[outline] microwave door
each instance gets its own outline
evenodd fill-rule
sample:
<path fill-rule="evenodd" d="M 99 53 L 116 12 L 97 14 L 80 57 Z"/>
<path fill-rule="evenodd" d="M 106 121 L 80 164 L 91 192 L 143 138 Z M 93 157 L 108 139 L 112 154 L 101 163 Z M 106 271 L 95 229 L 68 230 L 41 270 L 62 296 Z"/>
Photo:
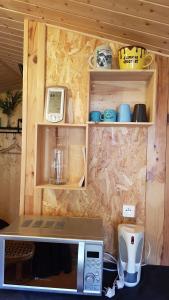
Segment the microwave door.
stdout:
<path fill-rule="evenodd" d="M 5 273 L 4 280 L 5 285 L 12 286 L 18 286 L 26 288 L 33 290 L 35 289 L 44 290 L 55 290 L 60 291 L 71 292 L 71 291 L 76 293 L 77 289 L 77 277 L 79 282 L 79 291 L 84 289 L 80 286 L 83 282 L 81 271 L 79 272 L 78 267 L 82 270 L 83 266 L 84 256 L 84 245 L 80 245 L 80 253 L 83 253 L 83 258 L 79 253 L 79 243 L 65 243 L 33 242 L 34 248 L 33 255 L 26 260 L 20 260 L 18 255 L 18 259 L 13 262 L 9 261 L 8 255 L 9 251 L 8 247 L 12 242 L 13 246 L 9 248 L 11 251 L 14 247 L 18 247 L 18 243 L 23 243 L 19 241 L 8 241 L 5 246 L 5 268 L 3 273 Z M 29 241 L 23 241 L 25 247 L 31 246 Z M 18 262 L 21 267 L 20 277 L 17 270 L 17 269 Z"/>
<path fill-rule="evenodd" d="M 77 292 L 79 293 L 83 293 L 84 288 L 84 284 L 83 279 L 84 281 L 84 259 L 85 243 L 83 242 L 79 242 L 78 251 L 78 260 L 77 264 L 78 262 L 77 271 Z"/>

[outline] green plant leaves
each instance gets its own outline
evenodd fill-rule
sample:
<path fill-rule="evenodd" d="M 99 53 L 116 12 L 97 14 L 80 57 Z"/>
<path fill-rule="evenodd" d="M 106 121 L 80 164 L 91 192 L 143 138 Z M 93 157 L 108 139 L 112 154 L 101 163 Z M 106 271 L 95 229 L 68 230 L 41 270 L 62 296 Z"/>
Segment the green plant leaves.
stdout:
<path fill-rule="evenodd" d="M 11 91 L 7 91 L 5 99 L 0 98 L 0 110 L 1 108 L 3 113 L 8 115 L 12 115 L 12 114 L 16 107 L 22 100 L 22 91 L 14 91 L 16 92 Z"/>

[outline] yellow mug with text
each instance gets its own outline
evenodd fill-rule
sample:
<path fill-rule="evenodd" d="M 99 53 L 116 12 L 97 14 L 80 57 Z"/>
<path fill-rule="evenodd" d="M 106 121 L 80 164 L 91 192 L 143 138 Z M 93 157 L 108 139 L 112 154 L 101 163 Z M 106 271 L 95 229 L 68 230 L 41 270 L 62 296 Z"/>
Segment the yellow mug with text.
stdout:
<path fill-rule="evenodd" d="M 119 49 L 118 53 L 119 65 L 120 69 L 131 70 L 139 70 L 144 69 L 150 66 L 153 60 L 153 58 L 147 51 L 144 47 L 138 46 L 126 46 Z"/>

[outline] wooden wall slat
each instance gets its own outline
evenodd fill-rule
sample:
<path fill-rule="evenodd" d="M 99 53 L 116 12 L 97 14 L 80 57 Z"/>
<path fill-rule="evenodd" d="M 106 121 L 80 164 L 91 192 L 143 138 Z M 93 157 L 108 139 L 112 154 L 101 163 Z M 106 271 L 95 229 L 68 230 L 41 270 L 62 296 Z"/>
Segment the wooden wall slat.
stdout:
<path fill-rule="evenodd" d="M 146 201 L 146 240 L 147 252 L 150 245 L 151 253 L 149 259 L 148 258 L 149 263 L 156 264 L 160 264 L 164 245 L 163 227 L 165 222 L 164 215 L 164 203 L 165 181 L 165 170 L 166 158 L 165 154 L 166 148 L 166 117 L 168 96 L 168 92 L 166 88 L 168 84 L 168 71 L 169 73 L 168 64 L 167 58 L 157 57 L 158 77 L 157 105 L 156 125 L 150 128 L 148 132 L 148 139 L 147 162 L 147 178 Z"/>
<path fill-rule="evenodd" d="M 9 35 L 13 35 L 18 36 L 18 37 L 23 39 L 23 26 L 22 29 L 16 29 L 8 26 L 8 27 L 0 23 L 0 32 L 3 32 Z"/>
<path fill-rule="evenodd" d="M 107 10 L 115 11 L 122 14 L 126 14 L 140 17 L 140 18 L 153 20 L 159 22 L 159 21 L 165 23 L 165 24 L 169 24 L 168 15 L 168 7 L 164 7 L 161 5 L 155 5 L 154 6 L 153 1 L 150 1 L 128 0 L 127 2 L 124 0 L 119 0 L 118 2 L 115 0 L 110 1 L 100 0 L 90 0 L 90 4 L 88 0 L 72 0 L 75 2 L 81 3 L 89 5 L 96 7 L 100 7 L 104 9 L 109 9 Z"/>
<path fill-rule="evenodd" d="M 73 6 L 74 14 L 70 13 L 66 13 L 58 10 L 56 13 L 53 9 L 43 8 L 44 7 L 30 5 L 29 3 L 24 1 L 6 0 L 5 4 L 3 4 L 3 8 L 17 12 L 17 10 L 27 15 L 29 13 L 34 18 L 38 19 L 42 19 L 43 15 L 43 21 L 47 23 L 66 27 L 71 29 L 71 25 L 76 30 L 83 32 L 91 31 L 91 34 L 103 35 L 110 34 L 110 39 L 113 39 L 113 36 L 119 36 L 119 37 L 127 40 L 134 41 L 138 43 L 143 43 L 147 44 L 152 45 L 152 47 L 160 47 L 167 51 L 168 51 L 169 40 L 167 38 L 152 34 L 148 34 L 145 29 L 144 33 L 142 29 L 136 31 L 135 28 L 126 30 L 125 25 L 118 27 L 115 23 L 112 27 L 107 24 L 100 24 L 100 17 L 104 14 L 101 12 L 98 17 L 96 12 L 91 9 L 89 11 L 92 16 L 96 16 L 96 19 L 92 19 L 90 15 L 83 16 L 76 14 L 76 8 Z M 113 17 L 110 13 L 110 23 Z M 0 0 L 0 3 L 4 0 Z M 160 46 L 163 45 L 163 47 Z"/>
<path fill-rule="evenodd" d="M 26 1 L 24 0 L 20 0 L 23 2 L 29 3 L 33 5 L 37 5 L 42 8 L 51 9 L 57 13 L 62 12 L 72 14 L 70 15 L 85 17 L 89 19 L 90 25 L 92 20 L 97 20 L 96 24 L 102 29 L 107 26 L 111 27 L 115 26 L 120 26 L 122 31 L 125 31 L 121 28 L 131 29 L 143 32 L 148 33 L 159 35 L 168 38 L 168 26 L 164 24 L 159 24 L 159 22 L 155 22 L 149 19 L 147 22 L 144 18 L 138 18 L 136 14 L 136 16 L 131 15 L 129 16 L 126 10 L 126 15 L 123 11 L 122 14 L 116 11 L 116 6 L 112 7 L 115 9 L 111 10 L 106 9 L 106 0 L 100 9 L 98 2 L 95 7 L 92 7 L 89 2 L 85 5 L 84 3 L 80 3 L 80 1 L 69 1 L 69 0 L 65 2 L 61 0 L 56 1 L 50 0 L 47 1 L 43 0 L 30 0 Z"/>
<path fill-rule="evenodd" d="M 19 51 L 19 53 L 21 52 L 22 54 L 23 48 L 23 42 L 18 41 L 16 40 L 5 38 L 4 38 L 2 34 L 2 37 L 0 41 L 0 45 L 1 45 L 0 47 L 4 46 L 5 47 L 9 48 L 10 46 L 10 49 L 17 50 L 17 54 Z"/>
<path fill-rule="evenodd" d="M 168 0 L 153 0 L 153 3 L 156 3 L 158 5 L 165 6 L 169 6 L 169 4 Z M 143 1 L 151 4 L 152 4 L 152 1 L 146 0 Z"/>
<path fill-rule="evenodd" d="M 4 55 L 4 57 L 8 57 L 8 56 L 15 60 L 15 62 L 18 62 L 16 61 L 23 58 L 23 57 L 22 53 L 17 53 L 12 51 L 12 49 L 4 48 L 0 47 L 2 48 L 0 48 L 1 60 Z"/>
<path fill-rule="evenodd" d="M 26 175 L 26 167 L 27 159 L 26 155 L 27 147 L 27 121 L 28 91 L 28 65 L 29 45 L 29 34 L 28 36 L 29 30 L 29 25 L 27 20 L 25 20 L 24 23 L 24 39 L 23 60 L 23 67 L 24 65 L 23 72 L 23 85 L 22 106 L 22 146 L 21 167 L 21 175 L 20 196 L 19 215 L 24 215 L 25 213 L 25 195 Z"/>
<path fill-rule="evenodd" d="M 37 100 L 36 111 L 36 115 L 38 115 L 38 120 L 39 122 L 43 122 L 44 110 L 44 104 L 45 98 L 44 100 L 45 90 L 44 91 L 45 83 L 45 75 L 46 67 L 45 69 L 46 55 L 46 25 L 44 24 L 40 24 L 39 22 L 38 27 L 38 53 L 37 58 L 38 56 L 37 75 Z M 37 215 L 41 215 L 42 213 L 43 190 L 35 188 L 34 191 L 34 202 L 33 213 Z M 35 165 L 36 167 L 36 162 Z"/>
<path fill-rule="evenodd" d="M 167 132 L 166 137 L 167 141 L 166 148 L 166 170 L 165 189 L 164 208 L 164 224 L 163 231 L 164 239 L 162 255 L 162 264 L 165 265 L 169 265 L 169 122 L 167 125 Z M 168 100 L 167 111 L 168 115 L 169 113 L 169 84 L 168 86 L 169 78 L 169 59 L 166 59 L 165 62 L 165 69 L 168 70 L 164 83 L 164 89 L 163 94 L 165 95 L 166 99 L 167 102 Z"/>
<path fill-rule="evenodd" d="M 37 23 L 33 22 L 29 22 L 27 30 L 28 30 L 27 35 L 28 40 L 27 43 L 27 49 L 25 49 L 25 54 L 26 54 L 25 58 L 27 63 L 26 68 L 27 66 L 27 73 L 25 74 L 26 78 L 26 85 L 24 89 L 25 96 L 24 94 L 25 107 L 23 112 L 25 120 L 25 135 L 26 141 L 24 141 L 25 151 L 23 161 L 25 157 L 23 168 L 23 173 L 24 189 L 22 192 L 22 197 L 21 202 L 24 203 L 24 208 L 22 204 L 22 212 L 24 210 L 24 214 L 29 214 L 33 213 L 33 209 L 34 177 L 34 163 L 33 165 L 34 157 L 34 152 L 35 132 L 35 126 L 34 122 L 35 118 L 36 97 L 37 83 L 37 43 L 38 27 Z"/>
<path fill-rule="evenodd" d="M 18 30 L 23 31 L 23 22 L 18 22 L 4 18 L 0 17 L 0 20 L 1 26 L 7 27 L 8 28 L 9 27 L 15 30 Z"/>
<path fill-rule="evenodd" d="M 13 34 L 8 33 L 10 32 L 6 32 L 2 30 L 1 31 L 1 27 L 0 30 L 1 40 L 8 41 L 8 42 L 12 41 L 16 41 L 17 43 L 22 45 L 22 49 L 23 47 L 23 38 L 22 36 L 18 36 Z"/>
<path fill-rule="evenodd" d="M 45 48 L 45 24 L 38 24 L 34 22 L 29 22 L 29 34 L 28 32 L 29 39 L 27 57 L 27 76 L 27 82 L 25 98 L 26 103 L 29 104 L 25 108 L 24 114 L 26 119 L 25 120 L 25 129 L 26 141 L 24 141 L 25 148 L 25 161 L 23 165 L 23 170 L 22 170 L 24 178 L 25 186 L 22 192 L 22 207 L 21 211 L 27 214 L 37 214 L 41 213 L 41 209 L 42 193 L 41 191 L 34 190 L 34 178 L 35 148 L 35 122 L 42 119 L 43 113 L 44 92 L 45 68 L 44 70 Z"/>

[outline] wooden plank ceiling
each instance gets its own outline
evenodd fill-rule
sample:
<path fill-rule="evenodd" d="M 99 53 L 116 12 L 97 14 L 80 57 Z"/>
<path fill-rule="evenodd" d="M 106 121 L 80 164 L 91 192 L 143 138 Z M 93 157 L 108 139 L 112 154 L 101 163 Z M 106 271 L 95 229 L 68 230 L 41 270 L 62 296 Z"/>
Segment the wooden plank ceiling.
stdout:
<path fill-rule="evenodd" d="M 108 39 L 126 44 L 137 45 L 141 45 L 154 52 L 169 56 L 169 0 L 153 0 L 151 1 L 143 0 L 56 0 L 0 0 L 0 66 L 1 70 L 0 75 L 0 92 L 11 88 L 15 88 L 21 86 L 22 77 L 18 67 L 18 63 L 22 63 L 23 45 L 23 26 L 24 18 L 40 21 L 50 24 L 102 37 Z"/>

